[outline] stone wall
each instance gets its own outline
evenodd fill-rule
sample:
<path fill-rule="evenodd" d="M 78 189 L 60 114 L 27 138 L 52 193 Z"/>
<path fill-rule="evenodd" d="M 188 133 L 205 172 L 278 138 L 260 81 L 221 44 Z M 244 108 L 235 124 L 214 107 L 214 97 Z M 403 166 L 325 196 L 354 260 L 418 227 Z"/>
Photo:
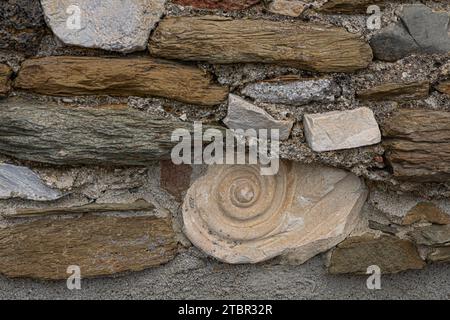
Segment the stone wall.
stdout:
<path fill-rule="evenodd" d="M 0 284 L 9 290 L 0 298 L 31 297 L 18 288 L 37 288 L 37 297 L 54 297 L 65 281 L 51 282 L 68 278 L 67 266 L 79 265 L 83 278 L 107 277 L 87 280 L 90 287 L 85 297 L 108 297 L 98 291 L 116 286 L 122 293 L 111 293 L 110 297 L 147 298 L 319 298 L 382 297 L 386 298 L 419 297 L 449 298 L 450 224 L 450 44 L 449 32 L 450 6 L 446 1 L 252 0 L 130 0 L 99 5 L 100 1 L 76 1 L 81 15 L 81 28 L 68 28 L 76 11 L 69 0 L 8 0 L 0 2 L 0 273 Z M 275 128 L 280 130 L 280 171 L 274 176 L 260 176 L 258 165 L 174 165 L 170 159 L 172 132 L 179 127 L 192 131 L 194 121 L 202 121 L 203 129 L 248 128 Z M 379 266 L 388 287 L 379 297 L 364 289 L 368 266 Z M 381 8 L 380 28 L 368 28 L 367 7 L 375 4 Z M 260 282 L 276 283 L 276 292 L 266 294 Z M 78 297 L 67 291 L 58 296 Z M 297 281 L 300 295 L 290 283 Z"/>

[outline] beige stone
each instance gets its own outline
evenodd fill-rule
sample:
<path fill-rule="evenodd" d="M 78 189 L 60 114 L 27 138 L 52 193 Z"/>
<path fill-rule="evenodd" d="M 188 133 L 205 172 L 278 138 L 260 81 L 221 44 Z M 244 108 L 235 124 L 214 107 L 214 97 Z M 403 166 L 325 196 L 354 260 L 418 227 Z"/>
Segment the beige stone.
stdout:
<path fill-rule="evenodd" d="M 193 244 L 208 254 L 222 261 L 235 264 L 244 263 L 255 263 L 267 260 L 280 255 L 295 257 L 289 260 L 296 264 L 300 264 L 312 257 L 331 248 L 345 239 L 359 221 L 360 211 L 367 195 L 367 190 L 362 180 L 353 174 L 339 169 L 316 165 L 304 165 L 293 162 L 281 162 L 278 174 L 271 176 L 261 176 L 259 165 L 224 165 L 210 166 L 206 175 L 197 180 L 188 191 L 183 206 L 184 232 Z"/>
<path fill-rule="evenodd" d="M 450 224 L 450 215 L 440 208 L 435 204 L 431 202 L 420 202 L 411 209 L 404 218 L 402 222 L 403 225 L 410 225 L 417 222 L 428 222 L 445 225 L 446 224 Z"/>
<path fill-rule="evenodd" d="M 10 77 L 12 73 L 12 72 L 11 68 L 7 65 L 3 64 L 0 64 L 0 97 L 6 96 L 8 93 L 10 89 Z"/>
<path fill-rule="evenodd" d="M 294 17 L 297 17 L 301 15 L 307 7 L 306 3 L 302 1 L 292 0 L 273 0 L 269 5 L 268 9 L 270 12 L 282 15 Z"/>

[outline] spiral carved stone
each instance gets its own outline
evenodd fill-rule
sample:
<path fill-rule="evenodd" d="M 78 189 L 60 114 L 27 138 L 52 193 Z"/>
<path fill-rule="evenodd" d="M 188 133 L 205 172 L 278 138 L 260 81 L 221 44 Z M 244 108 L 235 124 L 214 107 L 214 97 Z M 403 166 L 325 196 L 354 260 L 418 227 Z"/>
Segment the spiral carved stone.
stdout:
<path fill-rule="evenodd" d="M 193 244 L 211 256 L 228 263 L 256 263 L 284 254 L 291 262 L 302 263 L 317 254 L 327 250 L 344 240 L 358 220 L 360 211 L 367 196 L 367 189 L 360 178 L 343 170 L 314 165 L 306 165 L 290 162 L 281 162 L 279 174 L 272 176 L 260 176 L 260 167 L 256 165 L 222 165 L 210 166 L 206 175 L 197 180 L 188 191 L 183 206 L 184 231 Z"/>

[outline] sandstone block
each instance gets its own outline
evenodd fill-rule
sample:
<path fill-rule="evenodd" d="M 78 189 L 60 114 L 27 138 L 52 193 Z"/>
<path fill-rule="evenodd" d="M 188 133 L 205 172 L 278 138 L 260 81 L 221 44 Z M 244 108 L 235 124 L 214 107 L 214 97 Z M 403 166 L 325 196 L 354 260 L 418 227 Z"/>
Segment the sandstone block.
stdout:
<path fill-rule="evenodd" d="M 430 88 L 430 83 L 427 81 L 420 81 L 422 82 L 404 83 L 388 83 L 384 84 L 365 90 L 360 91 L 357 93 L 357 97 L 362 100 L 369 100 L 376 101 L 391 100 L 406 101 L 416 99 L 422 99 L 428 97 Z"/>

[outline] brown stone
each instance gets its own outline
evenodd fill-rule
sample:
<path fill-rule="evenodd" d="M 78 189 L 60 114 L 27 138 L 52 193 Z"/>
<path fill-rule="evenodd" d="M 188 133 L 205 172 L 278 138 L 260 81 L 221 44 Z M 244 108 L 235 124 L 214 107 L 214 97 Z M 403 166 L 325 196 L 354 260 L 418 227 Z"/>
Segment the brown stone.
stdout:
<path fill-rule="evenodd" d="M 178 201 L 182 199 L 182 194 L 189 188 L 191 180 L 192 168 L 190 165 L 176 165 L 170 160 L 161 160 L 160 163 L 160 184 L 161 188 L 165 190 L 175 197 Z"/>
<path fill-rule="evenodd" d="M 443 81 L 439 83 L 436 87 L 436 89 L 440 92 L 445 94 L 450 95 L 450 80 L 446 80 L 448 81 Z"/>
<path fill-rule="evenodd" d="M 383 234 L 381 235 L 376 235 L 372 233 L 367 233 L 357 236 L 351 236 L 337 246 L 330 254 L 328 264 L 328 271 L 333 274 L 343 274 L 347 273 L 362 274 L 366 274 L 368 267 L 372 265 L 379 266 L 383 274 L 390 273 L 395 273 L 411 269 L 421 269 L 425 266 L 425 262 L 421 259 L 413 243 L 409 241 L 399 239 L 393 236 Z"/>
<path fill-rule="evenodd" d="M 433 262 L 450 262 L 450 247 L 439 247 L 437 248 L 433 248 L 433 250 L 428 254 L 427 259 L 428 261 Z"/>
<path fill-rule="evenodd" d="M 295 67 L 302 69 L 325 72 L 349 72 L 364 68 L 372 61 L 372 52 L 370 46 L 357 35 L 348 32 L 342 28 L 310 23 L 296 22 L 281 22 L 258 19 L 237 19 L 215 16 L 203 16 L 199 17 L 169 17 L 162 20 L 151 38 L 149 46 L 150 53 L 154 56 L 191 61 L 206 61 L 212 63 L 226 64 L 233 63 L 271 63 Z"/>
<path fill-rule="evenodd" d="M 232 10 L 242 10 L 250 7 L 260 2 L 260 0 L 172 0 L 173 3 L 185 6 L 190 6 L 195 8 L 204 9 L 211 9 Z"/>
<path fill-rule="evenodd" d="M 25 60 L 15 82 L 15 88 L 31 91 L 42 94 L 59 96 L 76 95 L 98 95 L 160 97 L 172 99 L 187 103 L 206 105 L 215 105 L 224 102 L 227 96 L 227 88 L 214 84 L 205 72 L 197 68 L 172 62 L 143 58 L 110 58 L 59 56 Z"/>
<path fill-rule="evenodd" d="M 406 101 L 416 99 L 421 99 L 426 98 L 429 94 L 430 85 L 428 81 L 420 81 L 422 82 L 404 83 L 388 83 L 384 84 L 365 90 L 360 91 L 357 93 L 357 97 L 362 100 L 382 101 L 383 100 L 395 100 Z"/>
<path fill-rule="evenodd" d="M 324 5 L 319 8 L 319 11 L 325 13 L 334 13 L 353 14 L 357 14 L 366 13 L 367 9 L 370 5 L 382 5 L 386 0 L 328 0 Z"/>
<path fill-rule="evenodd" d="M 417 244 L 429 246 L 434 246 L 438 247 L 443 246 L 450 246 L 450 225 L 428 225 L 430 226 L 417 227 L 412 231 L 409 234 L 415 241 Z"/>
<path fill-rule="evenodd" d="M 417 222 L 429 222 L 437 224 L 445 225 L 446 224 L 450 224 L 450 215 L 446 213 L 434 204 L 435 203 L 428 202 L 420 202 L 411 209 L 406 215 L 403 219 L 402 225 L 410 225 Z"/>
<path fill-rule="evenodd" d="M 400 179 L 415 181 L 432 182 L 449 181 L 450 177 L 450 112 L 443 111 L 423 110 L 411 110 L 403 109 L 393 114 L 386 122 L 383 127 L 383 133 L 385 137 L 386 157 L 393 169 L 394 175 Z"/>
<path fill-rule="evenodd" d="M 70 219 L 52 219 L 48 218 L 11 225 L 0 229 L 0 273 L 9 277 L 27 277 L 43 279 L 65 279 L 70 275 L 66 272 L 69 265 L 76 265 L 80 267 L 82 278 L 107 275 L 128 271 L 138 271 L 165 263 L 173 259 L 177 251 L 177 241 L 169 219 L 152 216 L 130 217 L 119 217 L 87 215 L 80 218 Z"/>
<path fill-rule="evenodd" d="M 10 78 L 12 74 L 12 70 L 9 66 L 4 64 L 0 64 L 0 97 L 6 96 L 10 90 Z"/>

